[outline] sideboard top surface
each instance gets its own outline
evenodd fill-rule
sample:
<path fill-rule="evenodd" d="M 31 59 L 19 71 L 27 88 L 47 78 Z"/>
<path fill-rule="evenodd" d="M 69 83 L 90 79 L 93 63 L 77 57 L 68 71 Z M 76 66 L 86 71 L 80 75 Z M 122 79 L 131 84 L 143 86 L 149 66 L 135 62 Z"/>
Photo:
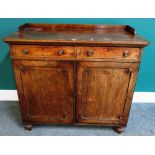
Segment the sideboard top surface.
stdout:
<path fill-rule="evenodd" d="M 18 32 L 15 32 L 4 39 L 4 41 L 10 44 L 50 44 L 48 45 L 56 44 L 60 44 L 81 45 L 88 45 L 113 46 L 126 46 L 143 47 L 149 44 L 149 42 L 138 35 L 136 33 L 135 29 L 130 26 L 126 25 L 91 25 L 69 24 L 37 24 L 27 23 L 25 24 L 20 26 Z"/>

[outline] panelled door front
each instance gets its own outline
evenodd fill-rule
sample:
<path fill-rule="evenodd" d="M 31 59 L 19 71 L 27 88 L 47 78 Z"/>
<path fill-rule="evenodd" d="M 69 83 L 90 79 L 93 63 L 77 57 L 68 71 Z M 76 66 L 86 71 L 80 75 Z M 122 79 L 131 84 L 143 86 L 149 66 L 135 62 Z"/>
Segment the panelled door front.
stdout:
<path fill-rule="evenodd" d="M 27 120 L 28 121 L 41 122 L 41 123 L 45 122 L 54 123 L 63 123 L 68 124 L 73 122 L 73 98 L 74 94 L 73 87 L 73 64 L 69 62 L 65 62 L 39 61 L 13 61 L 16 66 L 15 72 L 16 76 L 19 80 L 17 84 L 17 86 L 23 89 L 23 93 L 24 97 L 20 94 L 19 95 L 22 99 L 23 97 L 25 102 L 25 107 L 21 107 L 24 108 L 25 114 L 23 114 Z M 20 79 L 18 76 L 18 72 L 20 72 Z"/>
<path fill-rule="evenodd" d="M 126 100 L 126 96 L 127 98 L 129 84 L 130 82 L 131 74 L 130 70 L 132 67 L 130 63 L 124 63 L 104 62 L 79 62 L 77 65 L 77 95 L 76 118 L 76 123 L 104 123 L 109 124 L 113 123 L 119 124 L 123 116 Z"/>

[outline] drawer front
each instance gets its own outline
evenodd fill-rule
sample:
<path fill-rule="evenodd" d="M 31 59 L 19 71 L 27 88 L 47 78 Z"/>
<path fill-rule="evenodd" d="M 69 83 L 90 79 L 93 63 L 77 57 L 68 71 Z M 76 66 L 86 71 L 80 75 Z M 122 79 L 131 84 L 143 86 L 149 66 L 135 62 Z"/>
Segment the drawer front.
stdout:
<path fill-rule="evenodd" d="M 76 53 L 75 48 L 76 47 L 68 46 L 51 46 L 53 47 L 48 46 L 50 47 L 45 47 L 44 50 L 47 54 L 48 57 L 52 57 L 61 58 L 61 57 L 66 58 L 72 58 L 76 56 L 75 51 Z"/>
<path fill-rule="evenodd" d="M 33 46 L 27 45 L 22 45 L 18 46 L 13 46 L 12 48 L 12 52 L 13 56 L 24 57 L 45 57 L 62 58 L 70 58 L 75 57 L 75 48 L 71 46 L 37 46 L 31 45 Z"/>
<path fill-rule="evenodd" d="M 140 52 L 139 48 L 127 48 L 111 47 L 80 47 L 78 48 L 77 57 L 80 58 L 114 58 L 118 59 L 116 58 L 129 59 L 138 59 L 139 57 L 139 50 Z"/>

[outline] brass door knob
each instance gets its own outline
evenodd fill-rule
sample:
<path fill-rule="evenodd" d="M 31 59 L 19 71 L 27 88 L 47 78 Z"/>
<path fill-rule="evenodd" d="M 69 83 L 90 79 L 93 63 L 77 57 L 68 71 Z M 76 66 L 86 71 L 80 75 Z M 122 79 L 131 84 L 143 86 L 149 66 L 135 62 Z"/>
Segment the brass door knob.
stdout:
<path fill-rule="evenodd" d="M 87 55 L 87 56 L 91 56 L 95 53 L 91 50 L 88 50 Z"/>
<path fill-rule="evenodd" d="M 124 51 L 123 53 L 123 57 L 128 57 L 129 52 L 128 51 Z"/>
<path fill-rule="evenodd" d="M 64 50 L 58 50 L 57 53 L 59 55 L 63 55 L 65 53 Z"/>
<path fill-rule="evenodd" d="M 23 54 L 28 54 L 29 52 L 29 50 L 27 49 L 25 49 L 23 50 L 22 51 Z"/>

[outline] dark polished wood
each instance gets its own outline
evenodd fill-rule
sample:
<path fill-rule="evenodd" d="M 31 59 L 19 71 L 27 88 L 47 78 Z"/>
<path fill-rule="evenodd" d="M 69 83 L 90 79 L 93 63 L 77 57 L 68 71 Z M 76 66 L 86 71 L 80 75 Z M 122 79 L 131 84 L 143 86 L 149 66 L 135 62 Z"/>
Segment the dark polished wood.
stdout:
<path fill-rule="evenodd" d="M 134 60 L 139 59 L 139 53 L 140 49 L 138 48 L 127 48 L 111 47 L 79 47 L 77 53 L 77 57 L 80 58 L 88 58 L 89 56 L 89 60 L 91 58 L 101 58 L 110 59 L 108 58 L 117 59 L 129 59 Z"/>
<path fill-rule="evenodd" d="M 39 61 L 28 61 L 24 60 L 26 61 L 14 61 L 15 71 L 15 75 L 19 74 L 16 72 L 20 72 L 20 77 L 21 78 L 16 81 L 18 86 L 23 89 L 22 90 L 22 97 L 24 104 L 25 102 L 25 107 L 22 108 L 22 111 L 25 111 L 24 117 L 26 121 L 38 122 L 38 121 L 42 122 L 59 123 L 68 124 L 73 123 L 73 97 L 74 93 L 73 88 L 73 63 L 69 62 L 64 62 L 66 63 L 61 62 L 57 62 L 51 61 L 53 62 Z"/>
<path fill-rule="evenodd" d="M 27 45 L 14 45 L 16 46 L 12 46 L 12 56 L 19 57 L 28 58 L 39 57 L 43 57 L 60 58 L 74 58 L 76 55 L 75 48 L 71 46 L 43 46 Z"/>
<path fill-rule="evenodd" d="M 130 95 L 128 91 L 129 87 L 129 82 L 132 83 L 132 88 L 133 90 L 135 84 L 135 80 L 132 78 L 136 73 L 138 69 L 138 64 L 123 63 L 103 62 L 81 62 L 77 64 L 77 102 L 76 121 L 80 123 L 99 123 L 120 124 L 124 124 L 126 123 L 124 119 L 125 117 L 124 113 L 124 109 L 125 105 L 130 104 L 132 104 L 127 102 L 128 95 L 129 96 Z"/>
<path fill-rule="evenodd" d="M 27 130 L 31 130 L 33 124 L 64 124 L 87 125 L 94 125 L 113 126 L 116 132 L 120 133 L 124 132 L 124 128 L 127 124 L 132 101 L 133 94 L 139 67 L 141 60 L 143 47 L 149 44 L 149 42 L 137 35 L 135 29 L 127 25 L 96 25 L 62 24 L 34 24 L 28 23 L 19 27 L 19 31 L 12 34 L 4 39 L 10 46 L 10 53 L 13 64 L 17 88 L 22 119 L 24 126 Z"/>
<path fill-rule="evenodd" d="M 135 34 L 135 30 L 131 27 L 126 25 L 90 25 L 68 24 L 33 24 L 30 23 L 23 25 L 19 28 L 19 32 L 16 32 L 5 38 L 4 39 L 5 42 L 12 44 L 31 44 L 58 45 L 77 45 L 106 46 L 124 46 L 143 47 L 147 45 L 148 45 L 148 41 L 147 41 L 141 37 Z"/>

